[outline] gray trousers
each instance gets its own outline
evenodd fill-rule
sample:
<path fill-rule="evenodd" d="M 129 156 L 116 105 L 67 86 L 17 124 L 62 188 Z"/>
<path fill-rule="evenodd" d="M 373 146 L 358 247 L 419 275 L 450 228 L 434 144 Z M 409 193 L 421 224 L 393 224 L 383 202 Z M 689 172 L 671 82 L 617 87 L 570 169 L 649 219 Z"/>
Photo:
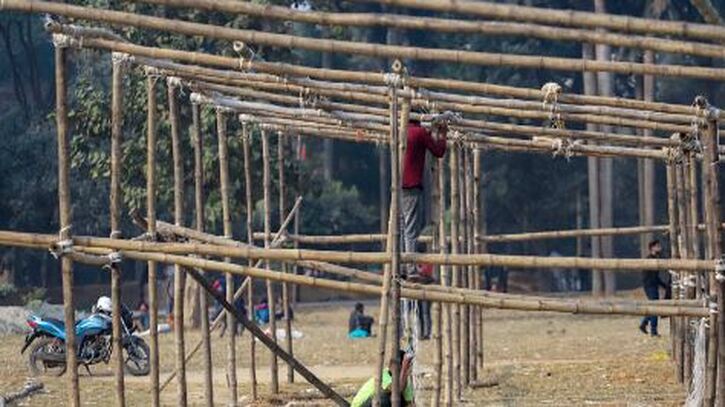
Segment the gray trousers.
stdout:
<path fill-rule="evenodd" d="M 402 189 L 401 198 L 401 212 L 400 228 L 401 234 L 401 252 L 413 253 L 417 251 L 416 244 L 422 230 L 424 221 L 424 213 L 423 190 L 419 188 L 412 188 L 408 189 Z"/>

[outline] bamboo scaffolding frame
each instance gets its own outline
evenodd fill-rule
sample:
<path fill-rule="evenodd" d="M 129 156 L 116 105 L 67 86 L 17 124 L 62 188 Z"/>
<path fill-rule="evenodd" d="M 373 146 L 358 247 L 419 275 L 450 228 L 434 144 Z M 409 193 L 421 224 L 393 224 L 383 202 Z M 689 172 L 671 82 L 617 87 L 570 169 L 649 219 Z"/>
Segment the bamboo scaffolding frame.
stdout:
<path fill-rule="evenodd" d="M 475 254 L 481 253 L 486 246 L 480 239 L 485 235 L 482 230 L 482 222 L 485 222 L 485 217 L 481 216 L 481 207 L 486 196 L 481 197 L 481 179 L 482 173 L 481 150 L 474 147 L 473 154 L 473 194 L 474 204 L 473 208 L 474 228 L 473 241 Z M 483 372 L 484 341 L 483 318 L 483 308 L 478 308 L 477 322 L 478 320 L 477 340 L 478 348 L 476 349 L 477 359 L 477 368 Z M 481 290 L 484 288 L 481 282 L 481 276 L 480 269 L 476 270 L 476 289 Z"/>
<path fill-rule="evenodd" d="M 147 216 L 148 221 L 147 233 L 153 240 L 156 236 L 156 151 L 157 129 L 157 111 L 156 86 L 157 78 L 147 71 L 146 85 L 147 101 L 147 135 L 146 196 Z M 158 326 L 157 264 L 153 261 L 147 262 L 148 274 L 149 312 L 150 366 L 151 396 L 151 407 L 160 407 L 159 386 L 159 361 Z"/>
<path fill-rule="evenodd" d="M 229 246 L 228 242 L 232 242 L 231 246 L 236 247 L 244 247 L 244 245 L 229 239 L 208 234 L 190 229 L 169 224 L 162 221 L 157 221 L 160 230 L 160 234 L 172 240 L 179 237 Z M 300 208 L 301 198 L 298 198 L 294 206 L 273 239 L 271 247 L 278 247 L 282 242 L 281 237 L 296 212 Z M 234 294 L 234 301 L 237 301 L 243 294 L 245 289 L 252 287 L 252 278 L 248 276 Z M 216 316 L 210 328 L 212 331 L 218 328 L 221 324 L 226 316 L 226 312 L 224 309 L 220 314 Z M 187 363 L 198 351 L 202 345 L 201 339 L 195 346 L 186 356 Z M 161 386 L 161 390 L 167 387 L 176 375 L 178 371 L 173 371 L 165 380 Z M 262 263 L 261 259 L 255 263 L 251 258 L 249 264 L 250 266 L 259 267 Z M 146 223 L 146 220 L 138 218 L 134 220 L 143 227 Z M 256 381 L 251 384 L 256 395 Z M 254 365 L 250 363 L 250 370 Z M 256 371 L 254 377 L 256 378 Z"/>
<path fill-rule="evenodd" d="M 216 111 L 217 141 L 218 145 L 220 191 L 221 195 L 223 232 L 226 238 L 233 238 L 233 230 L 231 218 L 231 201 L 228 156 L 227 118 L 223 109 L 219 108 Z M 229 332 L 227 339 L 227 360 L 226 379 L 229 390 L 229 404 L 234 405 L 238 404 L 238 390 L 236 362 L 236 330 L 237 322 L 233 314 L 226 312 L 226 327 Z M 226 283 L 225 298 L 227 302 L 234 304 L 235 288 L 234 276 L 230 273 L 225 273 L 225 279 Z M 231 262 L 231 258 L 226 258 L 225 261 Z"/>
<path fill-rule="evenodd" d="M 77 39 L 71 42 L 76 46 L 120 51 L 138 56 L 159 59 L 172 59 L 196 64 L 201 63 L 213 66 L 230 68 L 236 70 L 240 68 L 239 60 L 201 53 L 145 47 L 105 38 L 84 38 L 81 44 Z M 384 75 L 371 72 L 357 72 L 305 67 L 281 63 L 269 63 L 257 61 L 245 61 L 246 67 L 255 71 L 276 74 L 359 82 L 382 85 L 386 83 Z M 413 87 L 452 90 L 536 100 L 541 100 L 541 90 L 493 84 L 434 78 L 407 77 L 407 85 Z M 639 109 L 693 115 L 698 112 L 692 106 L 614 97 L 570 94 L 559 95 L 559 102 Z M 46 29 L 52 32 L 73 34 L 76 30 L 71 30 L 64 26 L 50 25 Z M 725 111 L 719 113 L 719 117 L 725 118 Z M 235 76 L 239 72 L 232 72 Z"/>
<path fill-rule="evenodd" d="M 455 144 L 448 151 L 449 158 L 450 180 L 450 233 L 451 239 L 450 244 L 451 256 L 458 255 L 460 246 L 460 234 L 459 230 L 460 218 L 460 205 L 459 201 L 460 197 L 459 173 L 459 160 L 458 158 L 459 146 Z M 451 340 L 453 344 L 453 371 L 448 373 L 453 376 L 453 400 L 458 403 L 461 399 L 461 342 L 460 338 L 461 326 L 461 308 L 458 303 L 453 307 L 452 326 L 452 335 Z M 460 265 L 452 265 L 451 270 L 451 287 L 460 287 Z"/>
<path fill-rule="evenodd" d="M 701 43 L 694 43 L 644 36 L 623 35 L 614 33 L 598 31 L 496 21 L 475 21 L 447 18 L 420 17 L 396 14 L 362 13 L 336 13 L 311 10 L 299 11 L 293 8 L 271 5 L 259 5 L 254 3 L 225 0 L 199 1 L 194 0 L 136 0 L 140 2 L 175 7 L 181 7 L 247 15 L 264 18 L 324 25 L 351 27 L 386 27 L 402 29 L 457 33 L 472 33 L 490 36 L 502 36 L 521 35 L 543 39 L 593 43 L 650 50 L 669 53 L 681 53 L 708 57 L 723 58 L 725 54 L 725 49 L 717 45 Z"/>
<path fill-rule="evenodd" d="M 217 26 L 162 18 L 130 13 L 35 0 L 3 0 L 3 9 L 11 11 L 39 13 L 45 13 L 130 27 L 158 30 L 173 33 L 247 43 L 266 46 L 301 49 L 320 52 L 342 53 L 380 58 L 399 58 L 490 66 L 559 70 L 564 71 L 609 72 L 624 74 L 644 74 L 717 80 L 725 78 L 725 69 L 706 67 L 607 61 L 523 55 L 515 55 L 483 52 L 362 43 L 348 41 L 310 38 Z"/>
<path fill-rule="evenodd" d="M 112 54 L 111 112 L 111 136 L 110 159 L 110 192 L 109 203 L 111 238 L 121 238 L 120 223 L 120 218 L 122 195 L 120 173 L 123 159 L 121 149 L 123 133 L 123 81 L 126 61 L 124 54 Z M 120 265 L 112 262 L 110 266 L 111 272 L 112 328 L 112 353 L 114 376 L 114 387 L 117 406 L 125 406 L 124 363 L 123 347 L 122 342 L 123 336 L 121 316 L 121 274 Z"/>
<path fill-rule="evenodd" d="M 171 131 L 171 136 L 174 184 L 174 223 L 178 226 L 183 226 L 184 212 L 184 202 L 183 198 L 184 186 L 183 164 L 180 135 L 179 110 L 177 96 L 178 86 L 172 78 L 167 78 L 167 89 L 169 109 L 169 119 Z M 175 338 L 177 381 L 177 404 L 181 407 L 187 406 L 187 391 L 184 329 L 183 325 L 184 319 L 184 298 L 185 278 L 180 266 L 176 264 L 174 274 L 174 285 L 173 326 Z"/>
<path fill-rule="evenodd" d="M 69 137 L 67 87 L 67 46 L 59 39 L 54 38 L 55 85 L 56 119 L 58 166 L 58 183 L 59 233 L 57 238 L 61 241 L 71 239 L 72 213 L 71 208 Z M 73 259 L 68 256 L 61 256 L 61 273 L 65 326 L 75 326 L 75 314 L 73 290 Z M 80 395 L 77 368 L 77 356 L 75 352 L 65 352 L 66 365 L 72 367 L 68 370 L 66 388 L 69 406 L 80 407 Z M 76 336 L 74 330 L 69 330 L 66 334 L 66 348 L 75 349 L 76 345 Z"/>
<path fill-rule="evenodd" d="M 370 2 L 400 7 L 405 7 L 442 12 L 465 14 L 469 16 L 475 16 L 520 21 L 528 21 L 559 26 L 583 27 L 588 28 L 603 28 L 608 30 L 638 33 L 679 36 L 689 38 L 697 38 L 712 41 L 725 39 L 725 28 L 716 26 L 678 21 L 670 21 L 590 12 L 567 10 L 556 10 L 537 7 L 472 1 L 446 1 L 442 2 L 434 0 L 353 0 L 359 2 Z"/>
<path fill-rule="evenodd" d="M 194 173 L 195 229 L 200 232 L 204 232 L 205 225 L 204 172 L 203 164 L 204 142 L 201 127 L 200 108 L 198 104 L 191 104 L 192 116 L 193 123 L 191 136 L 194 149 Z M 203 350 L 204 386 L 204 399 L 207 406 L 212 407 L 214 404 L 213 381 L 213 371 L 211 345 L 210 328 L 208 310 L 209 307 L 208 296 L 204 290 L 200 290 L 199 300 L 201 337 L 200 343 Z M 187 361 L 191 358 L 187 357 Z"/>

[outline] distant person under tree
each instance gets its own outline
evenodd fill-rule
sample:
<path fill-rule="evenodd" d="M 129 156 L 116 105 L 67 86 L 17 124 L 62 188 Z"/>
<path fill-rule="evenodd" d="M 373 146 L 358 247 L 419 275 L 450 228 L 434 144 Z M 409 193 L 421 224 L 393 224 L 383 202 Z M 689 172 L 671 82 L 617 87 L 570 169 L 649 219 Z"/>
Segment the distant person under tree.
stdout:
<path fill-rule="evenodd" d="M 666 293 L 670 286 L 660 278 L 660 270 L 648 270 L 643 272 L 643 288 L 646 295 L 649 300 L 659 300 L 660 297 L 659 292 L 660 287 L 664 288 Z M 648 333 L 653 336 L 659 336 L 658 331 L 658 316 L 647 316 L 643 318 L 639 327 L 639 329 L 645 334 Z M 648 245 L 649 253 L 647 257 L 649 259 L 657 259 L 661 258 L 662 251 L 662 247 L 659 240 L 653 240 Z M 646 330 L 649 324 L 649 332 Z"/>

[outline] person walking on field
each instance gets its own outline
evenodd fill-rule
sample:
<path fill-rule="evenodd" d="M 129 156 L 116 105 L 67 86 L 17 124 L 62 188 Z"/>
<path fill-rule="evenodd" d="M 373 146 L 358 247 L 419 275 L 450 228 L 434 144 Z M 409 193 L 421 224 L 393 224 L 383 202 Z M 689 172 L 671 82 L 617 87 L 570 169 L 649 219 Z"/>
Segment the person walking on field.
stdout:
<path fill-rule="evenodd" d="M 424 202 L 423 180 L 426 155 L 428 151 L 437 158 L 443 157 L 446 151 L 447 143 L 447 123 L 450 113 L 446 112 L 436 117 L 433 122 L 432 131 L 422 126 L 420 121 L 415 119 L 409 120 L 406 149 L 403 162 L 401 216 L 402 252 L 416 252 L 417 241 L 423 227 L 425 207 Z M 410 273 L 415 273 L 414 266 L 410 269 Z"/>
<path fill-rule="evenodd" d="M 643 272 L 643 288 L 646 295 L 649 300 L 659 300 L 660 297 L 659 292 L 660 287 L 664 288 L 667 292 L 669 285 L 660 278 L 659 270 L 648 270 Z M 649 334 L 653 336 L 659 336 L 658 331 L 658 316 L 645 316 L 642 320 L 639 328 L 642 333 L 646 334 L 648 333 L 647 328 L 649 324 Z M 656 259 L 661 258 L 662 251 L 662 247 L 659 240 L 653 240 L 648 245 L 649 253 L 647 257 L 649 259 Z"/>

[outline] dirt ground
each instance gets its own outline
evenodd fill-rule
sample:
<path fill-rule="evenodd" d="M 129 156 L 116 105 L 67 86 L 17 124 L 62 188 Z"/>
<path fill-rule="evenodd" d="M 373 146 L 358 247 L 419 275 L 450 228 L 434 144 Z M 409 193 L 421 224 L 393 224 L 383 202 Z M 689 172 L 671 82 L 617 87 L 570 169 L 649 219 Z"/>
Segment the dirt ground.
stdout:
<path fill-rule="evenodd" d="M 683 387 L 675 382 L 673 365 L 668 356 L 668 320 L 661 321 L 662 338 L 650 338 L 637 331 L 638 317 L 598 317 L 562 314 L 486 310 L 485 315 L 485 364 L 484 379 L 498 385 L 464 391 L 464 404 L 500 406 L 580 405 L 613 406 L 669 406 L 682 405 L 685 395 Z M 303 338 L 294 341 L 295 353 L 301 361 L 345 396 L 349 396 L 372 374 L 378 339 L 348 340 L 346 336 L 347 318 L 352 303 L 301 306 L 296 313 L 295 329 L 303 333 Z M 286 383 L 287 366 L 280 364 L 280 379 L 283 395 L 271 399 L 265 387 L 270 377 L 269 368 L 270 354 L 258 344 L 256 362 L 262 400 L 256 405 L 285 405 L 289 399 L 308 399 L 294 405 L 330 405 L 322 401 L 311 401 L 316 392 L 297 375 L 293 386 Z M 20 335 L 0 336 L 0 395 L 20 389 L 27 379 L 26 358 L 19 354 L 23 339 Z M 113 398 L 112 371 L 106 366 L 92 367 L 93 377 L 81 370 L 82 403 L 89 406 L 108 405 Z M 213 337 L 215 400 L 219 405 L 226 405 L 227 391 L 225 375 L 227 338 Z M 240 405 L 249 405 L 250 336 L 246 333 L 238 340 L 237 351 Z M 63 406 L 66 402 L 64 378 L 42 378 L 46 390 L 21 404 L 31 406 Z M 417 405 L 429 405 L 431 377 L 433 354 L 433 341 L 425 341 L 416 359 L 424 375 L 424 390 Z M 141 406 L 149 404 L 148 378 L 126 378 L 127 405 Z M 189 405 L 202 405 L 202 363 L 197 356 L 188 367 Z M 161 350 L 162 380 L 174 369 L 173 333 L 162 335 Z M 163 405 L 175 405 L 176 387 L 174 381 L 162 394 Z M 198 332 L 189 331 L 186 348 L 192 347 L 199 339 Z M 368 309 L 374 316 L 378 313 L 376 303 L 369 303 Z"/>

